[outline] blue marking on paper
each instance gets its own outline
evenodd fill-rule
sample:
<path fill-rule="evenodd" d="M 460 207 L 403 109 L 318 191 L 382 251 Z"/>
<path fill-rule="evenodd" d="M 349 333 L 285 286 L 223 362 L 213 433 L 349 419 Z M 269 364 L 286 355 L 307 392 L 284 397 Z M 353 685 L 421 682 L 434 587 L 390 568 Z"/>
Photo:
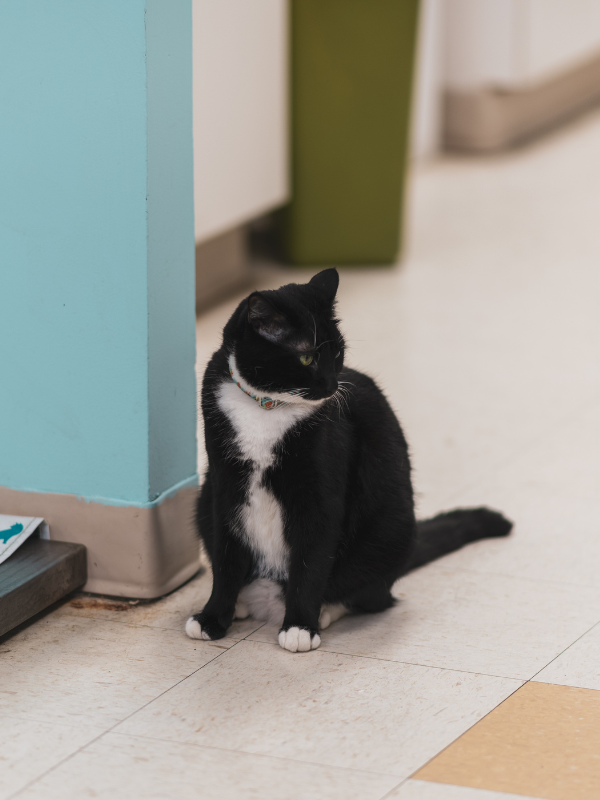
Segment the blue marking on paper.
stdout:
<path fill-rule="evenodd" d="M 19 523 L 14 523 L 11 528 L 1 531 L 0 532 L 0 541 L 4 544 L 10 539 L 23 531 L 23 525 Z"/>
<path fill-rule="evenodd" d="M 8 558 L 35 532 L 39 531 L 40 538 L 49 538 L 48 526 L 42 518 L 0 514 L 0 566 Z"/>

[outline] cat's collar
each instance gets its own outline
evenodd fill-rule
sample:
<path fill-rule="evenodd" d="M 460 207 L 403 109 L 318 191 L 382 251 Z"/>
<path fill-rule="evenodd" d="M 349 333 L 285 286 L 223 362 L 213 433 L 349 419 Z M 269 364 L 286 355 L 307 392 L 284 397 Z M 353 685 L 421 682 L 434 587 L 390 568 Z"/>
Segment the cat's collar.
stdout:
<path fill-rule="evenodd" d="M 232 379 L 239 389 L 245 394 L 257 402 L 261 408 L 269 410 L 285 404 L 283 401 L 266 396 L 259 396 L 245 388 L 236 374 L 234 367 L 234 362 L 233 357 L 230 357 L 228 362 L 229 372 Z"/>

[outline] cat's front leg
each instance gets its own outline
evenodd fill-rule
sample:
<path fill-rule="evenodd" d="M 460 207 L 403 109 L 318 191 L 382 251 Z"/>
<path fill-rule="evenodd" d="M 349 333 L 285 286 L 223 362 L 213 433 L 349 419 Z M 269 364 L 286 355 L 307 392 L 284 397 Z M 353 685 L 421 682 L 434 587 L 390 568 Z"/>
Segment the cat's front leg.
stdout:
<path fill-rule="evenodd" d="M 281 647 L 292 652 L 300 652 L 313 650 L 319 647 L 321 640 L 319 633 L 319 622 L 322 600 L 333 561 L 334 537 L 328 543 L 303 541 L 302 545 L 292 549 L 289 574 L 286 591 L 286 610 L 283 624 L 280 630 L 278 640 Z"/>
<path fill-rule="evenodd" d="M 203 610 L 188 619 L 185 628 L 187 634 L 190 638 L 212 640 L 223 638 L 232 624 L 239 592 L 251 567 L 251 558 L 248 551 L 232 532 L 223 529 L 213 551 L 213 589 L 209 600 Z"/>

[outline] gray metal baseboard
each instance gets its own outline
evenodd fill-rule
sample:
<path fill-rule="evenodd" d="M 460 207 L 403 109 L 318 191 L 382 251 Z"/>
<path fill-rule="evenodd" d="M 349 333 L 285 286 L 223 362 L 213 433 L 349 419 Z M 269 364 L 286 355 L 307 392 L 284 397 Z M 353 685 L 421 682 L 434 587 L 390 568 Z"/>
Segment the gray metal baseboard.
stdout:
<path fill-rule="evenodd" d="M 41 540 L 36 536 L 32 536 L 0 566 L 0 636 L 6 633 L 84 584 L 87 580 L 86 549 L 83 545 L 64 542 Z"/>
<path fill-rule="evenodd" d="M 21 491 L 0 486 L 0 508 L 10 510 L 10 514 L 43 518 L 49 525 L 51 541 L 77 543 L 87 547 L 87 580 L 84 591 L 105 595 L 142 599 L 153 599 L 169 593 L 192 577 L 199 569 L 199 543 L 193 520 L 198 491 L 197 476 L 190 476 L 190 485 L 185 484 L 173 493 L 166 493 L 159 502 L 148 507 L 108 505 L 100 501 L 88 500 L 76 495 Z"/>

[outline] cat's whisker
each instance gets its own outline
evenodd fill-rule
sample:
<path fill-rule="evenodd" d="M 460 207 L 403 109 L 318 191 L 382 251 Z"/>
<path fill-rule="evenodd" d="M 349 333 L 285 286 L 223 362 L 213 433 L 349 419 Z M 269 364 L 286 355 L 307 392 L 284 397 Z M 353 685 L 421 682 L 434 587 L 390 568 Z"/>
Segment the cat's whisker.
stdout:
<path fill-rule="evenodd" d="M 342 391 L 338 389 L 336 393 L 336 398 L 342 412 L 345 406 L 346 411 L 349 411 L 349 407 L 348 402 L 346 397 Z"/>
<path fill-rule="evenodd" d="M 337 390 L 330 398 L 335 404 L 337 408 L 338 412 L 338 416 L 340 419 L 343 412 L 342 399 L 342 394 Z"/>
<path fill-rule="evenodd" d="M 326 340 L 316 347 L 317 351 L 318 350 L 323 346 L 326 344 L 335 342 L 335 340 Z"/>

